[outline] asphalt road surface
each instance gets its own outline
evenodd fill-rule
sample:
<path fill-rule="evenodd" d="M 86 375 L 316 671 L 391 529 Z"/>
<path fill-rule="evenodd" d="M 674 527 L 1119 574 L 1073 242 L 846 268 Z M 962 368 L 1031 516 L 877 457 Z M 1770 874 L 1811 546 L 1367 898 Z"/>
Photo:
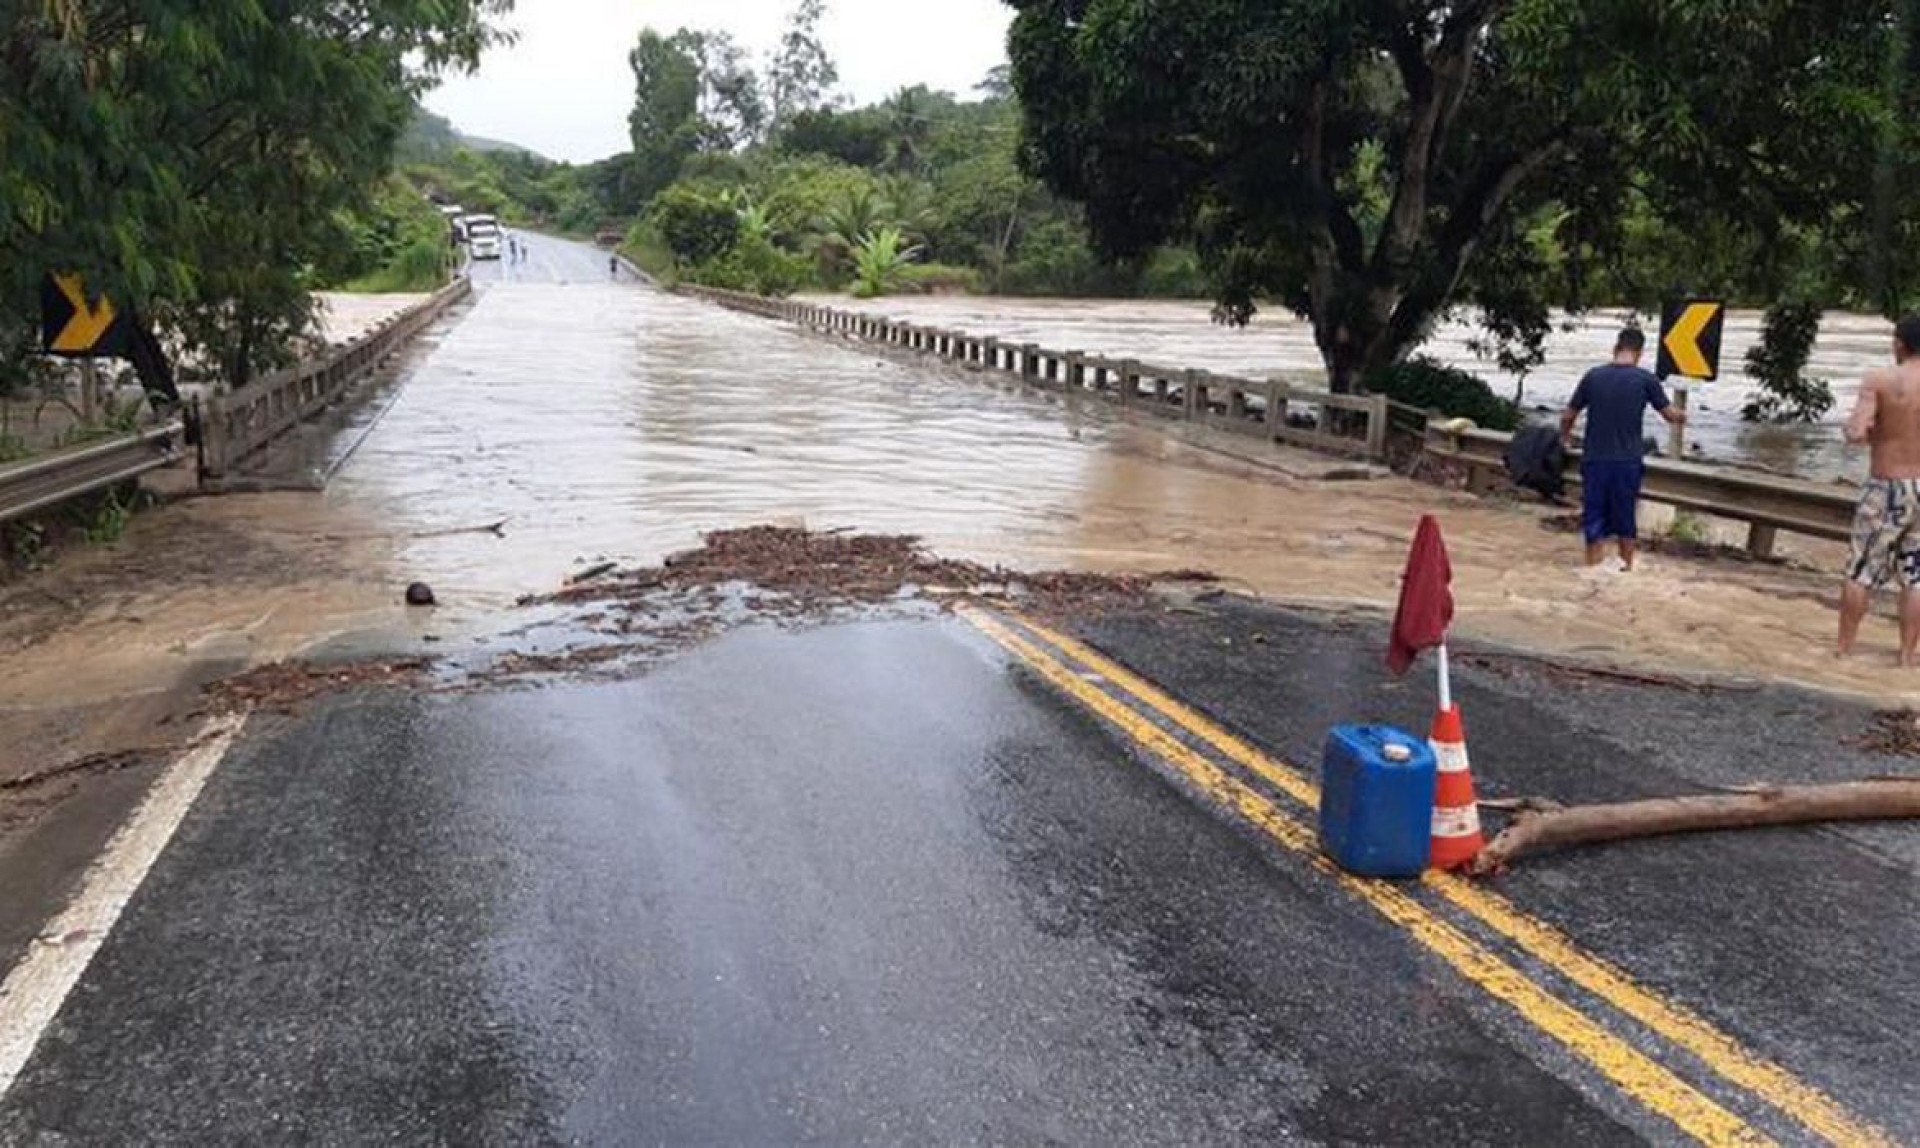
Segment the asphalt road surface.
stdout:
<path fill-rule="evenodd" d="M 1809 831 L 1636 846 L 1553 859 L 1516 876 L 1491 910 L 1429 888 L 1340 882 L 1288 837 L 1283 792 L 1254 778 L 1238 800 L 1205 774 L 1208 743 L 1129 701 L 1120 674 L 1013 622 L 986 617 L 740 630 L 630 682 L 444 695 L 377 693 L 335 699 L 299 721 L 256 719 L 226 755 L 0 1105 L 6 1142 L 231 1141 L 889 1143 L 1572 1142 L 1909 1139 L 1920 1133 L 1913 1036 L 1920 1028 L 1911 861 L 1866 839 Z M 1204 685 L 1205 703 L 1281 758 L 1341 714 L 1409 721 L 1420 699 L 1377 686 L 1378 635 L 1260 610 L 1158 616 L 1102 621 L 1092 636 L 1166 685 Z M 1595 689 L 1579 707 L 1539 695 L 1529 675 L 1467 671 L 1462 689 L 1487 755 L 1572 798 L 1670 784 L 1658 751 L 1597 729 L 1649 707 L 1645 691 Z M 1785 697 L 1764 699 L 1776 734 L 1814 740 Z M 1693 695 L 1685 707 L 1712 724 L 1754 700 Z M 1551 926 L 1569 951 L 1530 949 L 1497 929 Z M 1592 988 L 1592 959 L 1618 977 Z"/>
<path fill-rule="evenodd" d="M 511 236 L 525 248 L 522 259 L 476 260 L 469 263 L 469 274 L 476 287 L 484 290 L 493 286 L 540 284 L 572 285 L 634 281 L 631 270 L 614 270 L 611 253 L 583 244 L 530 232 L 512 231 Z"/>

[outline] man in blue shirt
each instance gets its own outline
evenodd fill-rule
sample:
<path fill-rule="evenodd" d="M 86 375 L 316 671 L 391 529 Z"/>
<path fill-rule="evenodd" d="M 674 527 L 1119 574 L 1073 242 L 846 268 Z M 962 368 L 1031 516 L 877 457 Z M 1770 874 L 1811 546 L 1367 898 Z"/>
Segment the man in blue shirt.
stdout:
<path fill-rule="evenodd" d="M 1598 566 L 1603 559 L 1606 539 L 1616 539 L 1625 570 L 1632 570 L 1637 552 L 1637 504 L 1644 476 L 1643 420 L 1649 406 L 1674 426 L 1685 422 L 1685 414 L 1673 406 L 1659 379 L 1639 366 L 1645 347 L 1645 335 L 1631 326 L 1620 333 L 1611 364 L 1593 369 L 1580 381 L 1561 419 L 1561 435 L 1571 450 L 1573 428 L 1583 412 L 1588 416 L 1582 456 L 1583 523 L 1588 566 Z"/>

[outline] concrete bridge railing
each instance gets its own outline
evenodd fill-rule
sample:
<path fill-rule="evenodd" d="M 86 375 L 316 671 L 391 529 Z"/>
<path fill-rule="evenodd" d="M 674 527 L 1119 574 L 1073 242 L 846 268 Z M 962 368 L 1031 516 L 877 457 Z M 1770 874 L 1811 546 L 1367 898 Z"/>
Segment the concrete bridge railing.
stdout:
<path fill-rule="evenodd" d="M 399 314 L 323 356 L 271 374 L 237 390 L 201 403 L 197 418 L 201 428 L 200 469 L 202 481 L 222 479 L 253 454 L 339 398 L 347 388 L 401 348 L 471 290 L 470 281 L 461 276 L 423 302 Z"/>
<path fill-rule="evenodd" d="M 1127 409 L 1318 450 L 1379 460 L 1385 457 L 1389 422 L 1388 400 L 1381 396 L 1339 395 L 1298 380 L 1248 378 L 1027 344 L 1006 343 L 997 337 L 914 324 L 874 314 L 694 285 L 682 285 L 678 291 L 731 309 L 861 341 L 932 356 L 973 369 L 1003 373 L 1074 399 L 1091 398 Z"/>

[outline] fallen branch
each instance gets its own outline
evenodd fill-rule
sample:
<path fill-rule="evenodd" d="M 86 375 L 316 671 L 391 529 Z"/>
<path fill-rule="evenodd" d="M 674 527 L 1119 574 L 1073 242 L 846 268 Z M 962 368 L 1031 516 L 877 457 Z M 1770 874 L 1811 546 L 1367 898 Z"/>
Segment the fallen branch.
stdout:
<path fill-rule="evenodd" d="M 617 563 L 609 561 L 595 564 L 569 578 L 567 582 L 567 586 L 577 586 L 594 580 L 615 571 L 618 567 Z"/>
<path fill-rule="evenodd" d="M 1920 778 L 1908 777 L 1804 787 L 1758 787 L 1746 792 L 1675 797 L 1606 805 L 1559 807 L 1540 798 L 1509 803 L 1519 814 L 1475 859 L 1469 870 L 1477 876 L 1503 872 L 1520 855 L 1542 849 L 1702 831 L 1824 822 L 1920 818 Z"/>
<path fill-rule="evenodd" d="M 492 523 L 472 526 L 434 530 L 414 533 L 408 536 L 417 539 L 439 538 L 473 534 L 490 534 L 504 539 L 506 526 L 509 520 L 503 519 Z"/>

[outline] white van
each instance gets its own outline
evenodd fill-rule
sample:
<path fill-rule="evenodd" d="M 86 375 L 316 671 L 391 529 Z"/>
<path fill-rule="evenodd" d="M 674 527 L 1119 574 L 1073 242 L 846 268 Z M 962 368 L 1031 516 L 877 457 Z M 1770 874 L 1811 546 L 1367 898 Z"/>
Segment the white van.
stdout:
<path fill-rule="evenodd" d="M 497 260 L 503 257 L 504 235 L 495 216 L 484 214 L 467 215 L 464 220 L 470 255 L 474 260 Z"/>

